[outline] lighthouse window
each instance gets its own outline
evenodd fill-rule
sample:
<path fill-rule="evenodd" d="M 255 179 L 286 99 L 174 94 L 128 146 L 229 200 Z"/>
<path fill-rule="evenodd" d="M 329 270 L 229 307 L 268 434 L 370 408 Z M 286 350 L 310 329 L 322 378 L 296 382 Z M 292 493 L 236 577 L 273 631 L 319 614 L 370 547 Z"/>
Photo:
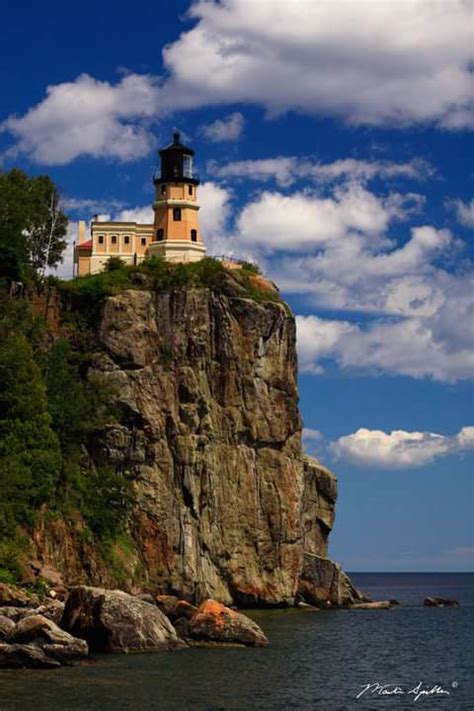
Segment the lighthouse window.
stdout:
<path fill-rule="evenodd" d="M 173 220 L 176 221 L 181 221 L 181 208 L 174 208 L 173 211 Z"/>
<path fill-rule="evenodd" d="M 99 235 L 98 238 L 98 243 L 100 244 L 104 244 L 104 237 L 103 235 Z"/>
<path fill-rule="evenodd" d="M 183 155 L 183 176 L 186 177 L 191 178 L 192 176 L 192 157 L 190 156 L 185 155 L 184 157 Z"/>
<path fill-rule="evenodd" d="M 191 240 L 192 242 L 196 242 L 197 240 L 197 231 L 196 229 L 192 229 L 191 232 Z"/>
<path fill-rule="evenodd" d="M 162 185 L 161 188 L 161 193 L 162 195 L 166 195 L 167 190 L 166 185 Z"/>
<path fill-rule="evenodd" d="M 117 244 L 117 236 L 113 235 L 111 238 L 111 243 L 113 244 Z"/>
<path fill-rule="evenodd" d="M 141 240 L 141 244 L 142 246 L 146 246 L 146 238 L 142 237 Z"/>
<path fill-rule="evenodd" d="M 160 227 L 157 231 L 157 241 L 162 241 L 164 238 L 164 230 L 161 228 Z"/>
<path fill-rule="evenodd" d="M 188 188 L 188 193 L 191 197 L 193 193 L 193 189 L 192 185 L 189 185 Z"/>
<path fill-rule="evenodd" d="M 128 236 L 124 236 L 124 244 L 129 245 L 130 243 L 130 237 Z"/>

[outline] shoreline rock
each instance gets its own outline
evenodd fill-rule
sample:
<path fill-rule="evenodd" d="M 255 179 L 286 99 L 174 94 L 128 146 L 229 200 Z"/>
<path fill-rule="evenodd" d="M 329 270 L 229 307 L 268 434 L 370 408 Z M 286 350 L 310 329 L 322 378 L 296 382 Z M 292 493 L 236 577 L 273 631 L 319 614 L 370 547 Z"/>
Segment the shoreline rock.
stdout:
<path fill-rule="evenodd" d="M 446 607 L 459 606 L 459 602 L 453 598 L 446 598 L 435 596 L 431 596 L 424 599 L 423 605 L 429 607 Z"/>
<path fill-rule="evenodd" d="M 268 646 L 268 639 L 259 626 L 252 620 L 242 613 L 233 610 L 212 599 L 208 599 L 202 603 L 187 623 L 186 628 L 187 632 L 186 636 L 193 643 L 219 645 L 233 645 L 257 647 Z"/>
<path fill-rule="evenodd" d="M 77 586 L 70 591 L 61 623 L 62 627 L 78 637 L 86 639 L 93 651 L 106 651 L 122 653 L 170 650 L 184 646 L 168 618 L 156 606 L 122 591 L 85 586 Z"/>

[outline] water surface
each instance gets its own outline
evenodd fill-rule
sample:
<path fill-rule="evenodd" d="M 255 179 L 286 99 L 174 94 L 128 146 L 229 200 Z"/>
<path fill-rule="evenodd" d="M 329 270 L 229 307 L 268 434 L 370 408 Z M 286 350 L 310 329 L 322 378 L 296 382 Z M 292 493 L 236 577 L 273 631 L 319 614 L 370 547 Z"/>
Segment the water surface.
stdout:
<path fill-rule="evenodd" d="M 375 597 L 398 598 L 404 605 L 387 611 L 330 611 L 317 613 L 295 610 L 255 611 L 249 613 L 264 629 L 270 640 L 270 647 L 262 649 L 190 649 L 169 653 L 138 655 L 105 655 L 94 657 L 94 664 L 51 671 L 0 671 L 0 711 L 182 711 L 188 709 L 199 711 L 276 711 L 317 709 L 323 711 L 426 709 L 433 711 L 457 711 L 474 709 L 473 667 L 474 575 L 417 576 L 413 574 L 352 574 L 356 584 Z M 438 683 L 450 696 L 422 698 L 415 702 L 413 695 L 356 697 L 366 683 L 404 684 L 407 691 L 421 681 L 427 689 Z M 462 605 L 456 608 L 423 608 L 420 603 L 427 594 L 457 597 Z"/>

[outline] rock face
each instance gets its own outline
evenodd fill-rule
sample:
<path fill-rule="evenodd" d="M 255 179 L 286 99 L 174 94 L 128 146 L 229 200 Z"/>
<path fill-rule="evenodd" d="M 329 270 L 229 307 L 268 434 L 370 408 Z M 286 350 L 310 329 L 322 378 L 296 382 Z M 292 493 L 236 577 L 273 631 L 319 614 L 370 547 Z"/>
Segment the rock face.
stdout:
<path fill-rule="evenodd" d="M 128 526 L 135 550 L 128 560 L 127 583 L 129 590 L 136 584 L 197 603 L 207 598 L 243 605 L 292 605 L 298 593 L 309 602 L 330 600 L 334 605 L 349 598 L 354 590 L 340 570 L 327 559 L 327 541 L 334 519 L 336 478 L 316 461 L 302 455 L 296 372 L 295 322 L 285 303 L 252 300 L 229 288 L 227 294 L 218 294 L 203 288 L 160 292 L 129 290 L 107 299 L 98 332 L 99 349 L 94 361 L 94 371 L 117 389 L 117 403 L 124 414 L 123 424 L 106 427 L 98 434 L 93 449 L 84 453 L 83 466 L 113 465 L 133 482 L 136 500 Z M 116 583 L 110 570 L 98 556 L 59 524 L 37 531 L 35 542 L 38 559 L 60 570 L 67 582 L 85 582 L 111 587 Z"/>
<path fill-rule="evenodd" d="M 80 586 L 72 590 L 69 596 L 61 624 L 63 628 L 75 635 L 87 640 L 92 650 L 118 652 L 143 652 L 170 649 L 180 646 L 175 630 L 163 613 L 154 605 L 134 597 L 122 591 Z"/>

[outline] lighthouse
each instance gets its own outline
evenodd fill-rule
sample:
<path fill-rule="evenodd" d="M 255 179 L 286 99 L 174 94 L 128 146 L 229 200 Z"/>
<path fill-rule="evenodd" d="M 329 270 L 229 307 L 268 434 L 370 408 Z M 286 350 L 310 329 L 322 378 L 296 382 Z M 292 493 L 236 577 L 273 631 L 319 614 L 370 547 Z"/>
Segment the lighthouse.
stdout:
<path fill-rule="evenodd" d="M 199 228 L 198 215 L 197 189 L 200 181 L 194 174 L 193 166 L 194 150 L 184 145 L 181 141 L 180 132 L 174 131 L 172 143 L 159 151 L 160 161 L 160 173 L 153 178 L 155 188 L 153 240 L 149 243 L 147 252 L 149 256 L 159 256 L 171 262 L 197 262 L 205 256 L 205 249 Z"/>

